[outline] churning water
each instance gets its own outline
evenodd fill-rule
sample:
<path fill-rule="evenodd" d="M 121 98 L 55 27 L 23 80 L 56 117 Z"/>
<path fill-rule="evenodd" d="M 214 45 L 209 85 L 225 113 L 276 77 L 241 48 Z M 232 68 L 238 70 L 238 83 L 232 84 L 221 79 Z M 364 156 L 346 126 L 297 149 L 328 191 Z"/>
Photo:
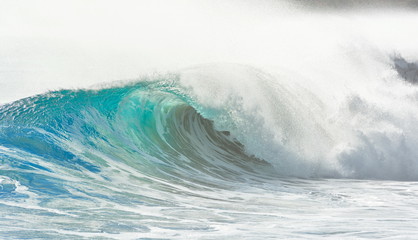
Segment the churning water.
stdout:
<path fill-rule="evenodd" d="M 25 30 L 3 33 L 1 84 L 5 86 L 0 100 L 10 102 L 0 105 L 0 239 L 349 239 L 415 239 L 418 234 L 418 99 L 417 35 L 418 18 L 413 2 L 403 1 L 400 8 L 385 2 L 375 5 L 347 4 L 323 1 L 318 9 L 303 1 L 277 2 L 263 1 L 262 11 L 252 3 L 231 1 L 216 13 L 215 6 L 203 1 L 201 9 L 190 2 L 158 7 L 151 4 L 141 11 L 156 10 L 157 16 L 174 14 L 165 10 L 174 8 L 188 14 L 162 21 L 179 32 L 171 38 L 160 33 L 150 34 L 154 29 L 177 33 L 152 17 L 147 27 L 130 36 L 131 30 L 114 30 L 125 37 L 132 37 L 123 48 L 119 45 L 122 38 L 105 41 L 99 51 L 86 52 L 89 64 L 103 56 L 111 62 L 99 62 L 93 69 L 101 74 L 80 74 L 87 71 L 81 54 L 68 53 L 67 63 L 59 55 L 38 54 L 46 49 L 72 49 L 74 45 L 36 46 L 29 42 Z M 159 72 L 131 80 L 71 89 L 70 70 L 81 71 L 73 75 L 75 85 L 99 83 L 104 75 L 123 78 L 131 74 L 138 59 L 143 59 L 163 46 L 147 64 Z M 132 17 L 133 9 L 107 3 L 96 3 L 100 17 L 108 19 L 109 4 L 117 11 L 128 14 L 126 22 L 132 28 L 132 20 L 143 20 L 151 15 Z M 31 16 L 35 10 L 27 10 L 36 33 L 50 41 L 55 34 L 43 30 L 56 28 Z M 16 49 L 33 49 L 29 55 L 41 58 L 42 66 L 53 66 L 51 73 L 34 69 L 40 66 Z M 27 88 L 31 76 L 36 76 L 39 86 L 33 89 Z M 132 56 L 125 64 L 113 66 L 119 59 L 114 56 Z M 156 42 L 139 40 L 148 36 L 168 37 Z M 105 47 L 117 46 L 121 52 L 109 54 Z M 95 30 L 112 26 L 96 20 Z M 5 7 L 21 14 L 22 9 L 10 3 Z M 81 45 L 87 49 L 98 47 L 84 40 Z M 49 17 L 63 20 L 74 19 L 71 15 Z M 79 27 L 92 23 L 81 16 Z M 72 29 L 69 36 L 86 32 Z M 90 42 L 103 36 L 95 37 L 86 33 Z M 64 21 L 67 31 L 73 23 Z M 221 38 L 210 33 L 224 34 Z M 194 6 L 183 10 L 188 3 Z M 189 32 L 196 29 L 196 37 Z M 236 4 L 241 12 L 234 11 Z M 54 91 L 45 90 L 64 87 Z"/>

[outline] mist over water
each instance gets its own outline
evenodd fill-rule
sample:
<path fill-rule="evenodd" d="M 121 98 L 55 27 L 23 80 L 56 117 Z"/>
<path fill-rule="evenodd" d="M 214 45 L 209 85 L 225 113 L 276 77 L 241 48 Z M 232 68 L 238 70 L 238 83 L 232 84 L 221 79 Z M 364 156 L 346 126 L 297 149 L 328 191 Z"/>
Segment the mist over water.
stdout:
<path fill-rule="evenodd" d="M 386 238 L 391 239 L 412 239 L 417 235 L 416 198 L 418 174 L 418 85 L 418 35 L 414 32 L 418 23 L 416 1 L 310 1 L 300 0 L 278 1 L 187 1 L 30 1 L 1 1 L 0 7 L 0 238 L 11 239 L 271 239 L 354 239 Z"/>
<path fill-rule="evenodd" d="M 337 73 L 348 78 L 361 71 L 361 67 L 348 71 L 345 64 L 373 56 L 380 62 L 388 62 L 388 55 L 398 53 L 407 59 L 416 57 L 415 38 L 412 33 L 417 20 L 413 9 L 371 9 L 361 8 L 347 12 L 332 10 L 325 13 L 304 8 L 294 2 L 272 1 L 183 1 L 124 1 L 117 3 L 112 1 L 90 2 L 72 1 L 64 4 L 53 1 L 43 2 L 20 2 L 4 1 L 1 12 L 1 85 L 2 92 L 0 101 L 4 103 L 37 93 L 69 87 L 87 87 L 93 84 L 126 79 L 135 79 L 144 74 L 177 70 L 200 64 L 225 62 L 246 64 L 254 67 L 287 69 L 312 75 L 312 71 Z"/>

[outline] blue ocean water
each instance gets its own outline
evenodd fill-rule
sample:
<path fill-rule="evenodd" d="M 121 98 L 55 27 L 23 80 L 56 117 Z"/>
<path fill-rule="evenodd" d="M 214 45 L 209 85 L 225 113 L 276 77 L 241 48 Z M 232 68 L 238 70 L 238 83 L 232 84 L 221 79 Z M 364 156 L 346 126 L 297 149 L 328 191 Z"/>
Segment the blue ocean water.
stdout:
<path fill-rule="evenodd" d="M 251 153 L 239 139 L 240 134 L 234 131 L 234 126 L 249 134 L 243 126 L 253 126 L 248 122 L 240 126 L 239 118 L 226 107 L 218 108 L 202 104 L 179 79 L 180 75 L 173 74 L 148 80 L 143 80 L 95 90 L 60 90 L 23 99 L 0 106 L 0 238 L 5 239 L 227 239 L 376 239 L 413 239 L 417 233 L 418 219 L 416 213 L 418 183 L 372 179 L 379 176 L 372 173 L 367 178 L 357 174 L 353 166 L 350 173 L 316 165 L 315 170 L 299 169 L 314 167 L 313 163 L 294 162 L 294 168 L 281 163 L 280 157 L 274 158 L 279 164 Z M 347 169 L 357 162 L 345 165 L 348 153 L 344 152 L 340 162 Z M 389 170 L 386 176 L 403 176 Z M 231 131 L 224 130 L 225 126 L 231 126 Z M 225 125 L 229 120 L 235 124 Z M 367 152 L 362 146 L 359 151 Z"/>
<path fill-rule="evenodd" d="M 151 232 L 150 228 L 162 224 L 168 229 L 194 228 L 209 231 L 210 227 L 179 225 L 166 216 L 143 216 L 141 208 L 157 211 L 169 210 L 182 211 L 175 199 L 200 197 L 199 191 L 230 189 L 239 180 L 250 180 L 250 176 L 262 175 L 261 170 L 268 166 L 265 162 L 245 154 L 243 146 L 226 132 L 215 130 L 211 121 L 204 118 L 192 106 L 194 101 L 183 94 L 169 81 L 159 81 L 153 83 L 145 82 L 101 90 L 59 91 L 24 99 L 1 106 L 1 171 L 2 219 L 4 224 L 0 235 L 5 238 L 63 238 L 79 236 L 105 236 L 115 234 L 123 239 L 123 233 Z M 52 219 L 51 225 L 38 218 Z M 154 226 L 149 221 L 163 221 Z M 109 222 L 103 218 L 109 217 L 113 219 Z"/>

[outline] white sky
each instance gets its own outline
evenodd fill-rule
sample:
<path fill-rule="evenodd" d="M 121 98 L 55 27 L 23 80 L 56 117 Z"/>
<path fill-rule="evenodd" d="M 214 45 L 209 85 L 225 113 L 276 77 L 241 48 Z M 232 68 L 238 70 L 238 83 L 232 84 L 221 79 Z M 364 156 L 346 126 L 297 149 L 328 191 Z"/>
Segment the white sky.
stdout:
<path fill-rule="evenodd" d="M 290 7 L 271 0 L 252 1 L 236 0 L 179 0 L 127 1 L 79 0 L 67 1 L 45 0 L 0 0 L 0 103 L 6 102 L 48 90 L 72 87 L 85 87 L 98 83 L 116 80 L 135 78 L 142 74 L 157 71 L 173 70 L 198 64 L 216 62 L 229 62 L 249 64 L 257 66 L 274 65 L 299 67 L 314 62 L 326 62 L 336 54 L 336 49 L 343 48 L 348 52 L 359 44 L 382 45 L 402 52 L 402 47 L 409 48 L 416 43 L 415 39 L 410 37 L 418 25 L 417 16 L 409 14 L 381 14 L 371 19 L 367 13 L 360 16 L 320 13 L 298 13 Z"/>

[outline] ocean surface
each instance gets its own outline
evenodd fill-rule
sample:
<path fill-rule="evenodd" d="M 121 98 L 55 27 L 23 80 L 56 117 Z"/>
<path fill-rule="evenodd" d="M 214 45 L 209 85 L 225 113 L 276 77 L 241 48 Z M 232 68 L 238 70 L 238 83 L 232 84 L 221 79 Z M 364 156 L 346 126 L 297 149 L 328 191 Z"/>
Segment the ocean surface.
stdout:
<path fill-rule="evenodd" d="M 5 0 L 0 17 L 0 239 L 314 239 L 418 239 L 418 41 L 416 4 L 412 1 L 399 1 L 399 6 L 390 1 L 323 1 L 318 6 L 309 1 L 266 1 L 257 4 L 244 1 L 216 1 L 221 7 L 208 1 L 176 1 L 159 5 L 155 3 L 73 2 L 63 6 L 27 2 L 25 6 Z"/>

